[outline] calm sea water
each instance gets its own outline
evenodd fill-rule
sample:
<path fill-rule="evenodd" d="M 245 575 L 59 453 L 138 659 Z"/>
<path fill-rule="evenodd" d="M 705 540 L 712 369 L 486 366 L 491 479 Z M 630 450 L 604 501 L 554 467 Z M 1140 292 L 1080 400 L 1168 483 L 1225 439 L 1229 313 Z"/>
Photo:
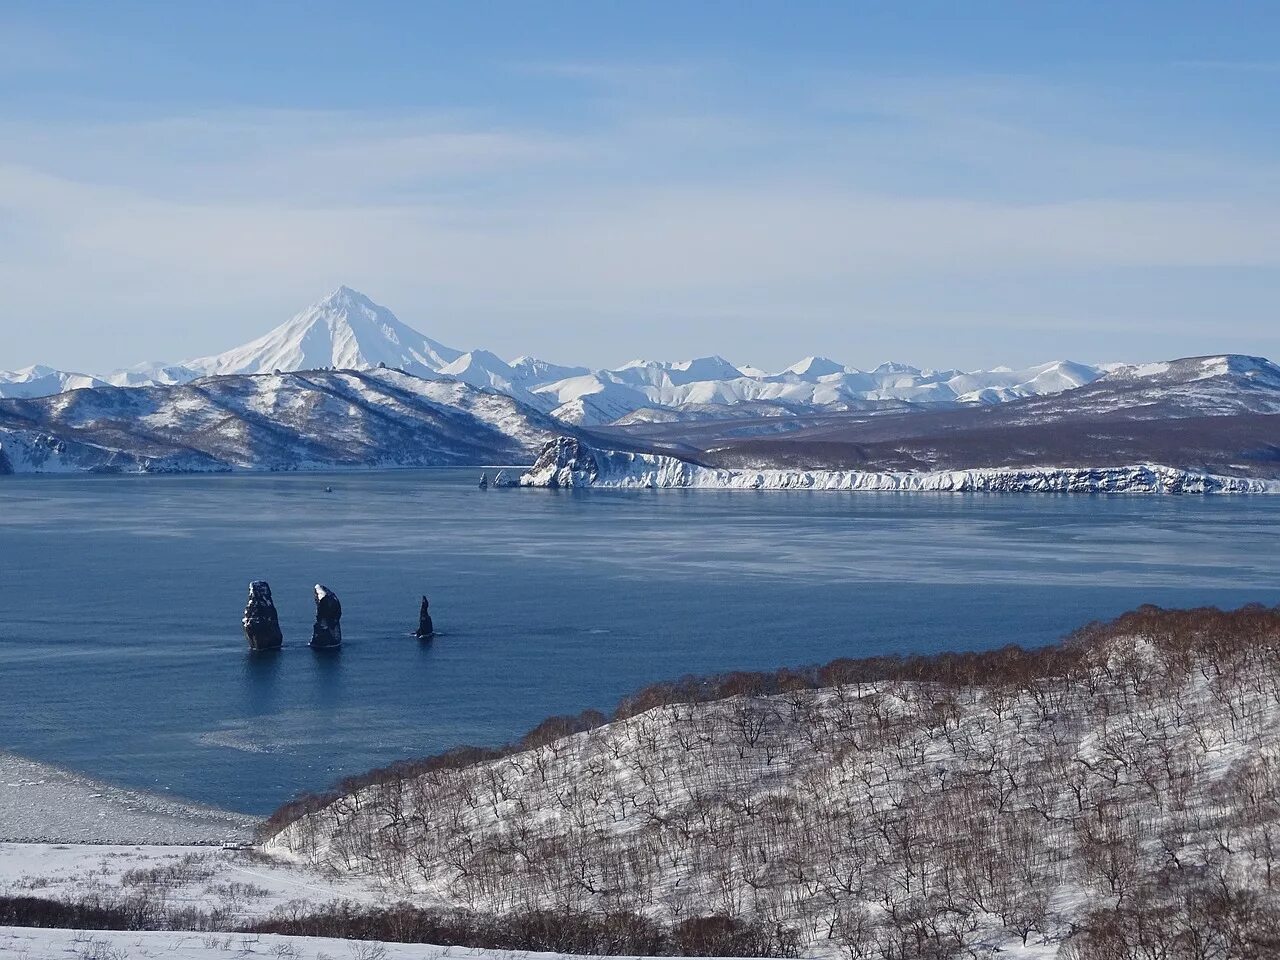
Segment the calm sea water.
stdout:
<path fill-rule="evenodd" d="M 640 491 L 478 491 L 474 469 L 321 476 L 6 478 L 0 484 L 0 747 L 129 785 L 165 791 L 243 811 L 266 812 L 297 791 L 324 787 L 340 776 L 458 744 L 506 742 L 549 714 L 612 707 L 621 695 L 649 682 L 688 673 L 815 663 L 839 656 L 1047 643 L 1089 619 L 1111 616 L 1143 602 L 1175 605 L 1280 602 L 1280 499 Z M 287 642 L 279 656 L 250 657 L 239 628 L 247 580 L 271 581 Z M 336 656 L 308 650 L 315 582 L 333 587 L 343 601 L 345 646 Z M 430 595 L 439 639 L 422 645 L 410 636 L 422 592 Z"/>

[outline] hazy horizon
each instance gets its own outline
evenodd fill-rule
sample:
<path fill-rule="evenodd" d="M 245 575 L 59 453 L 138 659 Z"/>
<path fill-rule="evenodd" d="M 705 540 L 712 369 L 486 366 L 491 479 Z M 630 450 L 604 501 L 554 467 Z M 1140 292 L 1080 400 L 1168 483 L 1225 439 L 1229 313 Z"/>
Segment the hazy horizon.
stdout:
<path fill-rule="evenodd" d="M 954 364 L 932 365 L 914 363 L 907 357 L 884 357 L 874 361 L 862 362 L 819 354 L 798 354 L 788 361 L 773 365 L 762 365 L 740 357 L 732 350 L 723 351 L 699 356 L 677 356 L 657 355 L 628 357 L 603 365 L 590 365 L 590 369 L 605 370 L 618 369 L 630 364 L 642 362 L 664 362 L 679 363 L 718 356 L 741 368 L 762 369 L 771 374 L 778 374 L 806 359 L 829 359 L 851 367 L 870 371 L 883 364 L 910 364 L 924 370 L 962 369 L 967 370 L 994 370 L 1002 367 L 1021 368 L 1059 361 L 1072 361 L 1095 365 L 1115 363 L 1137 363 L 1157 359 L 1153 357 L 1133 358 L 1113 358 L 1045 357 L 1028 363 L 1015 365 L 995 360 L 980 367 L 957 368 Z M 11 372 L 37 366 L 45 366 L 66 372 L 91 375 L 104 375 L 136 367 L 144 367 L 158 363 L 175 366 L 207 358 L 188 356 L 179 358 L 149 357 L 131 363 L 103 369 L 74 369 L 48 361 L 6 367 L 0 362 L 0 371 Z M 507 363 L 525 356 L 565 365 L 587 366 L 569 357 L 548 357 L 534 349 L 527 349 L 516 354 L 499 355 Z M 365 297 L 378 306 L 396 311 L 364 292 L 343 284 L 295 313 L 294 317 L 344 288 Z M 444 346 L 468 352 L 489 349 L 481 344 L 465 346 L 446 342 Z M 402 316 L 397 315 L 398 320 L 432 339 L 440 340 Z M 229 350 L 245 344 L 228 345 Z M 228 351 L 218 350 L 214 355 Z"/>

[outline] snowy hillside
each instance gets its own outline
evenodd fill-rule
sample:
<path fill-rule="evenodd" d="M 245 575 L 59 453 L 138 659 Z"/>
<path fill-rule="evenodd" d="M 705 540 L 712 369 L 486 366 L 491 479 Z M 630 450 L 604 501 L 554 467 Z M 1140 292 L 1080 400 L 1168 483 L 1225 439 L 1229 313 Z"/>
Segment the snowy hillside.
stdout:
<path fill-rule="evenodd" d="M 105 381 L 89 375 L 58 370 L 42 365 L 36 365 L 13 371 L 0 371 L 0 398 L 26 398 L 46 396 L 66 391 L 104 385 Z"/>
<path fill-rule="evenodd" d="M 1159 418 L 1280 413 L 1280 367 L 1265 358 L 1242 355 L 1217 355 L 1179 359 L 1165 362 L 1118 367 L 1080 389 L 1072 391 L 1069 398 L 1046 396 L 1025 401 L 1015 409 L 1024 421 L 1092 414 L 1138 418 Z"/>
<path fill-rule="evenodd" d="M 554 404 L 543 394 L 535 394 L 528 389 L 531 379 L 542 373 L 558 372 L 565 369 L 530 358 L 520 358 L 520 366 L 510 365 L 491 352 L 483 350 L 475 350 L 463 354 L 450 363 L 440 368 L 440 374 L 480 388 L 505 394 L 544 411 L 550 411 Z"/>
<path fill-rule="evenodd" d="M 534 450 L 561 427 L 541 413 L 505 395 L 485 392 L 449 378 L 432 381 L 390 369 L 308 372 L 210 377 L 175 386 L 79 390 L 35 400 L 0 400 L 0 473 L 100 470 L 135 472 L 308 469 L 332 467 L 410 466 L 528 462 Z"/>
<path fill-rule="evenodd" d="M 600 715 L 552 719 L 512 751 L 399 766 L 364 777 L 350 791 L 283 809 L 267 850 L 351 876 L 379 879 L 404 897 L 489 911 L 633 912 L 668 921 L 709 911 L 793 932 L 803 954 L 839 949 L 845 957 L 1166 957 L 1263 957 L 1280 927 L 1275 834 L 1280 825 L 1279 610 L 1259 606 L 1235 612 L 1139 610 L 1057 648 L 834 662 L 823 668 L 661 684 L 624 701 L 611 723 Z M 1135 936 L 1165 950 L 1125 952 Z M 1200 953 L 1172 949 L 1189 942 L 1206 948 Z M 1066 942 L 1082 952 L 1056 952 Z"/>

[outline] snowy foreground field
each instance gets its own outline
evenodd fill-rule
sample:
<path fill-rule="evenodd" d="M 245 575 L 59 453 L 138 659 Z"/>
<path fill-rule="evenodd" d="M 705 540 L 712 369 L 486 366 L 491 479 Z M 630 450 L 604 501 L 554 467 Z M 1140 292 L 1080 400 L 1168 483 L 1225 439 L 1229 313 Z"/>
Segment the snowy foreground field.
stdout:
<path fill-rule="evenodd" d="M 162 901 L 167 910 L 191 908 L 214 913 L 232 922 L 244 923 L 268 916 L 275 909 L 300 907 L 317 908 L 339 899 L 372 904 L 388 899 L 379 884 L 348 877 L 341 877 L 263 857 L 251 849 L 237 850 L 211 846 L 28 843 L 4 843 L 0 845 L 0 896 L 33 896 L 72 901 L 92 896 L 110 899 L 142 894 Z"/>
<path fill-rule="evenodd" d="M 36 897 L 69 902 L 96 897 L 111 900 L 145 896 L 160 900 L 171 910 L 191 909 L 241 924 L 262 918 L 279 909 L 319 909 L 336 899 L 374 905 L 388 898 L 375 884 L 272 861 L 250 850 L 222 848 L 222 843 L 247 844 L 257 819 L 102 783 L 52 766 L 9 755 L 0 755 L 0 897 Z M 121 960 L 143 957 L 204 958 L 238 956 L 322 958 L 382 957 L 386 960 L 467 955 L 473 951 L 417 946 L 393 946 L 386 954 L 352 951 L 346 942 L 311 938 L 173 932 L 48 930 L 0 926 L 0 960 L 42 960 L 46 958 Z"/>
<path fill-rule="evenodd" d="M 7 960 L 163 960 L 311 960 L 435 960 L 439 958 L 495 958 L 499 960 L 523 960 L 541 957 L 556 958 L 559 954 L 477 950 L 443 946 L 351 941 L 326 938 L 175 932 L 102 932 L 0 927 L 0 958 Z"/>
<path fill-rule="evenodd" d="M 376 884 L 276 862 L 253 851 L 204 846 L 32 843 L 1 843 L 0 848 L 0 897 L 28 896 L 70 901 L 99 897 L 108 900 L 145 896 L 162 900 L 167 911 L 189 910 L 222 918 L 227 925 L 241 925 L 268 917 L 275 911 L 317 911 L 338 900 L 373 906 L 394 899 Z M 1 960 L 136 960 L 140 958 L 295 958 L 299 960 L 407 960 L 438 957 L 501 956 L 502 952 L 419 945 L 360 943 L 340 939 L 189 931 L 112 931 L 0 927 Z"/>

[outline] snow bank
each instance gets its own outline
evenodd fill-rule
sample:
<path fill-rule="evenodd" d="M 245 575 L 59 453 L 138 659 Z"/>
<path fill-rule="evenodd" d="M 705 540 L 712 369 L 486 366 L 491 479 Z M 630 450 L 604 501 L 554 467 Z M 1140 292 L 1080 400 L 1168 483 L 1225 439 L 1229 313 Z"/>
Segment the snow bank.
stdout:
<path fill-rule="evenodd" d="M 556 958 L 559 954 L 475 950 L 451 946 L 364 942 L 319 938 L 247 934 L 181 932 L 93 931 L 0 927 L 0 956 L 31 959 L 89 957 L 124 960 L 151 958 L 170 960 L 224 960 L 229 957 L 290 958 L 294 960 L 333 960 L 337 958 L 378 958 L 382 960 L 422 960 L 482 958 L 504 958 L 508 960 L 525 960 L 529 958 Z"/>
<path fill-rule="evenodd" d="M 703 466 L 671 456 L 594 449 L 572 438 L 562 437 L 547 443 L 534 466 L 520 477 L 517 485 L 531 487 L 675 488 L 919 492 L 1001 492 L 1187 494 L 1234 493 L 1280 493 L 1280 481 L 1223 476 L 1154 464 L 1107 467 L 1078 467 L 981 468 L 927 472 L 877 472 L 850 470 L 724 469 Z"/>

